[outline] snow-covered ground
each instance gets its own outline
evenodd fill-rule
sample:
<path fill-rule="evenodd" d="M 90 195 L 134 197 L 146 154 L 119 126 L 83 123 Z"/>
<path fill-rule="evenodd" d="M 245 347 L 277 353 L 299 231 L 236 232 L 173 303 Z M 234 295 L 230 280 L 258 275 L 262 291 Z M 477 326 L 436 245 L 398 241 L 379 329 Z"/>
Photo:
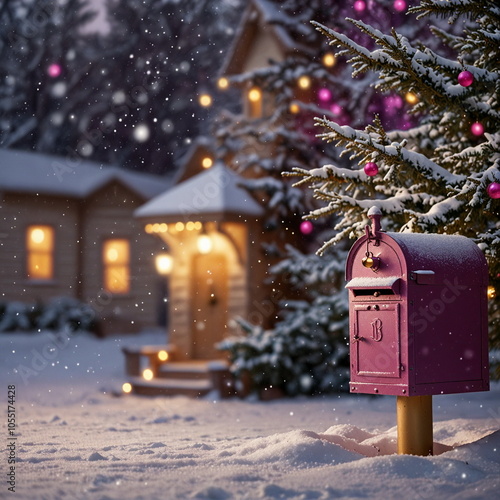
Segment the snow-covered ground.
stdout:
<path fill-rule="evenodd" d="M 8 385 L 15 385 L 15 415 L 17 424 L 15 494 L 8 491 L 8 448 L 0 460 L 2 473 L 0 498 L 37 499 L 310 499 L 358 498 L 367 499 L 497 499 L 500 488 L 500 389 L 496 384 L 490 393 L 434 396 L 434 437 L 437 451 L 450 450 L 431 457 L 400 456 L 395 454 L 395 397 L 343 395 L 309 399 L 287 399 L 264 403 L 253 400 L 218 400 L 212 396 L 197 401 L 185 398 L 151 398 L 117 395 L 123 381 L 123 361 L 120 347 L 124 345 L 162 343 L 164 335 L 151 333 L 139 336 L 99 340 L 84 334 L 56 341 L 51 335 L 0 334 L 0 398 L 4 407 L 3 442 L 7 442 L 7 409 Z"/>

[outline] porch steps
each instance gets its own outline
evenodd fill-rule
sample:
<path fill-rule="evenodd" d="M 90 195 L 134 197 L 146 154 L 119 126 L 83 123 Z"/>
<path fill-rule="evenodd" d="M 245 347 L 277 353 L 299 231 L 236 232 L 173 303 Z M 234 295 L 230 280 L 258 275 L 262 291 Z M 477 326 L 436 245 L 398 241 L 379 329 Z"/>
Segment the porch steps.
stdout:
<path fill-rule="evenodd" d="M 158 353 L 166 350 L 171 353 L 175 353 L 173 346 L 145 346 L 133 348 L 128 347 L 123 349 L 126 360 L 126 371 L 129 383 L 132 387 L 132 393 L 151 396 L 163 395 L 168 396 L 182 395 L 190 397 L 202 397 L 213 391 L 218 391 L 220 398 L 229 397 L 233 392 L 233 385 L 227 361 L 221 360 L 200 360 L 178 361 L 172 360 L 175 356 L 170 356 L 167 362 L 159 362 Z M 148 380 L 141 375 L 143 368 L 149 368 L 153 375 L 152 379 Z"/>

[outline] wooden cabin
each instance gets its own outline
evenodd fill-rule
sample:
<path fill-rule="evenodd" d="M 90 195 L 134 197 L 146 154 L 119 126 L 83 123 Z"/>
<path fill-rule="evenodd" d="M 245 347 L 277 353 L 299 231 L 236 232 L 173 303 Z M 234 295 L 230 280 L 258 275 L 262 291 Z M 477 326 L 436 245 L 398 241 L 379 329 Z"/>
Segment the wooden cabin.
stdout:
<path fill-rule="evenodd" d="M 1 207 L 0 230 L 0 301 L 40 302 L 45 304 L 53 298 L 72 297 L 91 305 L 94 309 L 100 334 L 135 332 L 158 325 L 163 317 L 164 283 L 156 271 L 153 256 L 163 250 L 163 245 L 154 237 L 143 233 L 142 224 L 133 217 L 134 210 L 164 190 L 170 184 L 161 177 L 137 173 L 84 161 L 11 150 L 0 150 L 0 203 Z"/>

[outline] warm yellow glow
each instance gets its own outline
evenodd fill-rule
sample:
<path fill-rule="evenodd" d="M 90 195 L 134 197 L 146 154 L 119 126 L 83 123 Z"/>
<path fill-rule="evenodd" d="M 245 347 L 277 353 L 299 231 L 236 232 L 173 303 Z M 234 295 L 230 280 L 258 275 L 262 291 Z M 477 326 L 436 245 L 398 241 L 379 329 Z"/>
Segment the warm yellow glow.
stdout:
<path fill-rule="evenodd" d="M 255 87 L 251 89 L 250 89 L 248 93 L 248 97 L 249 101 L 254 102 L 259 102 L 262 96 L 261 90 Z"/>
<path fill-rule="evenodd" d="M 494 299 L 496 296 L 496 289 L 492 286 L 488 286 L 487 291 L 488 300 L 489 299 Z"/>
<path fill-rule="evenodd" d="M 203 94 L 199 96 L 199 101 L 200 105 L 204 107 L 208 107 L 211 106 L 212 102 L 212 98 L 210 95 L 206 94 Z"/>
<path fill-rule="evenodd" d="M 292 114 L 296 114 L 299 113 L 300 109 L 300 106 L 296 103 L 292 103 L 289 108 L 289 109 Z"/>
<path fill-rule="evenodd" d="M 406 102 L 412 105 L 413 105 L 419 102 L 418 96 L 411 92 L 409 92 L 405 94 L 405 98 Z"/>
<path fill-rule="evenodd" d="M 195 229 L 195 223 L 191 221 L 188 221 L 186 225 L 186 229 L 189 231 L 191 231 Z"/>
<path fill-rule="evenodd" d="M 27 268 L 27 274 L 30 279 L 53 279 L 54 243 L 54 229 L 50 226 L 29 226 L 26 234 L 27 260 L 26 264 Z"/>
<path fill-rule="evenodd" d="M 201 230 L 202 228 L 202 223 L 198 221 L 197 220 L 194 224 L 194 229 L 197 230 Z"/>
<path fill-rule="evenodd" d="M 127 382 L 122 385 L 122 391 L 127 394 L 131 393 L 132 391 L 132 385 L 129 383 Z"/>
<path fill-rule="evenodd" d="M 148 381 L 152 380 L 154 376 L 153 372 L 150 368 L 147 368 L 143 371 L 142 375 L 144 379 Z"/>
<path fill-rule="evenodd" d="M 155 264 L 157 272 L 162 275 L 166 275 L 170 274 L 173 268 L 173 259 L 171 255 L 167 254 L 161 254 L 156 256 L 155 260 Z"/>
<path fill-rule="evenodd" d="M 118 258 L 118 250 L 115 248 L 109 248 L 106 256 L 108 262 L 116 262 Z"/>
<path fill-rule="evenodd" d="M 32 229 L 31 235 L 31 239 L 34 243 L 38 245 L 42 243 L 44 241 L 45 237 L 45 233 L 43 229 L 37 227 L 37 228 Z"/>
<path fill-rule="evenodd" d="M 218 81 L 218 87 L 219 89 L 224 90 L 228 88 L 229 86 L 229 81 L 227 78 L 223 77 L 221 77 Z"/>
<path fill-rule="evenodd" d="M 184 227 L 184 223 L 180 222 L 177 222 L 175 225 L 175 229 L 180 232 L 181 231 L 183 231 L 185 226 Z"/>
<path fill-rule="evenodd" d="M 298 81 L 298 84 L 301 89 L 306 89 L 310 88 L 311 84 L 311 79 L 307 76 L 304 75 L 300 77 Z"/>
<path fill-rule="evenodd" d="M 153 223 L 153 231 L 156 233 L 160 232 L 160 225 L 159 223 L 155 223 L 154 225 Z"/>
<path fill-rule="evenodd" d="M 212 158 L 208 157 L 204 157 L 202 161 L 202 166 L 207 169 L 213 166 L 213 162 Z"/>
<path fill-rule="evenodd" d="M 168 225 L 165 223 L 161 223 L 160 226 L 160 232 L 167 232 L 168 230 Z"/>
<path fill-rule="evenodd" d="M 209 235 L 204 234 L 200 234 L 202 235 L 198 236 L 197 243 L 198 251 L 202 254 L 209 254 L 212 249 L 213 245 L 212 240 Z"/>
<path fill-rule="evenodd" d="M 149 234 L 152 234 L 154 232 L 154 228 L 153 224 L 147 224 L 145 227 L 145 232 Z"/>
<path fill-rule="evenodd" d="M 323 57 L 323 62 L 324 66 L 329 67 L 333 67 L 336 63 L 336 58 L 334 54 L 330 53 L 326 53 Z"/>
<path fill-rule="evenodd" d="M 169 355 L 167 351 L 163 350 L 162 350 L 158 352 L 158 359 L 161 361 L 166 361 L 169 359 Z"/>
<path fill-rule="evenodd" d="M 118 294 L 128 293 L 130 290 L 130 244 L 128 240 L 124 239 L 109 239 L 104 242 L 103 251 L 104 289 L 110 292 Z"/>

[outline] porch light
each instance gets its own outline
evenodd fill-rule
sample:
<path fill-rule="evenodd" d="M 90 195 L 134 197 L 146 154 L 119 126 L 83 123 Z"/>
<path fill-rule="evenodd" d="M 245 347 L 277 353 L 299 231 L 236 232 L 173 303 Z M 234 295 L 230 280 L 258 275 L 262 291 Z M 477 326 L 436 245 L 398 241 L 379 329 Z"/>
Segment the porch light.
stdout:
<path fill-rule="evenodd" d="M 492 286 L 488 286 L 487 291 L 487 295 L 490 300 L 495 298 L 496 296 L 496 291 L 494 287 Z"/>
<path fill-rule="evenodd" d="M 206 234 L 200 234 L 198 237 L 197 241 L 197 245 L 198 251 L 202 254 L 206 254 L 210 253 L 213 247 L 213 244 L 211 238 Z"/>
<path fill-rule="evenodd" d="M 166 253 L 163 253 L 156 256 L 155 260 L 155 264 L 158 274 L 162 275 L 166 275 L 170 274 L 173 268 L 173 259 L 171 255 Z"/>
<path fill-rule="evenodd" d="M 153 372 L 150 368 L 147 368 L 143 371 L 142 375 L 144 379 L 148 381 L 152 380 L 154 376 Z"/>

